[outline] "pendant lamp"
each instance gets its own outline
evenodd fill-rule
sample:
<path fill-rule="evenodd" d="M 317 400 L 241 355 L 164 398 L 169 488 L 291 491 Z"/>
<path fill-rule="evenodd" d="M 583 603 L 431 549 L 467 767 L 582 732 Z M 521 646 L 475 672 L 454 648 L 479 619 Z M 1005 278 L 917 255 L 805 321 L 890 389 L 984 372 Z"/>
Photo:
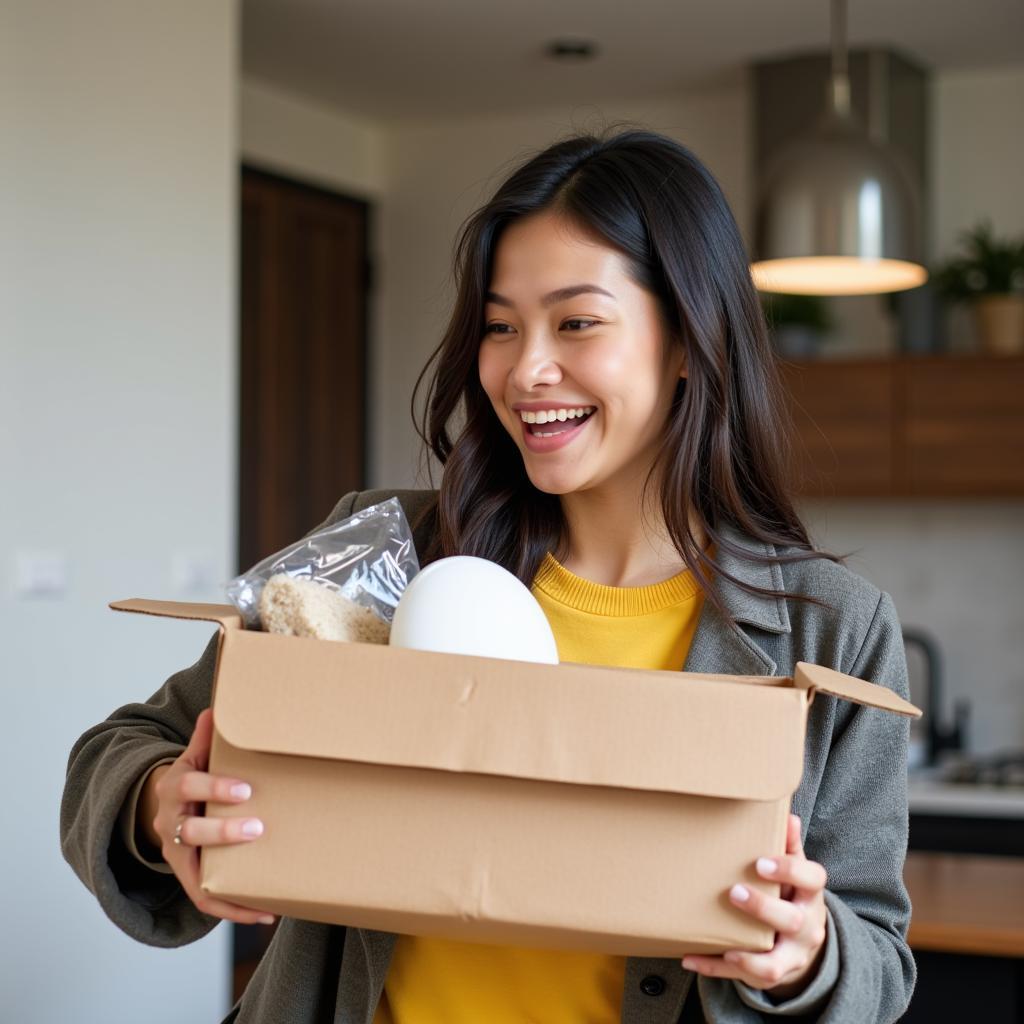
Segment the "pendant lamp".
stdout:
<path fill-rule="evenodd" d="M 828 108 L 811 135 L 783 149 L 765 170 L 757 217 L 757 261 L 750 266 L 754 282 L 763 291 L 797 294 L 856 295 L 897 291 L 922 285 L 929 277 L 920 259 L 920 197 L 911 178 L 889 148 L 872 140 L 851 110 L 845 34 L 845 0 L 832 0 L 832 57 Z"/>

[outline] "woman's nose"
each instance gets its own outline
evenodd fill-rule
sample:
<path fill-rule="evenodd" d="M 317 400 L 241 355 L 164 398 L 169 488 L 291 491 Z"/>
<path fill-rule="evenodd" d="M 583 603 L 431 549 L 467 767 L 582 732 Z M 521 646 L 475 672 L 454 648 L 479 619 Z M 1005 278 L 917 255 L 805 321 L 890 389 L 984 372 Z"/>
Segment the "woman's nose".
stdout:
<path fill-rule="evenodd" d="M 519 393 L 527 393 L 537 383 L 557 383 L 562 375 L 560 367 L 555 356 L 555 348 L 548 338 L 535 335 L 525 338 L 520 347 L 511 372 L 511 383 Z"/>

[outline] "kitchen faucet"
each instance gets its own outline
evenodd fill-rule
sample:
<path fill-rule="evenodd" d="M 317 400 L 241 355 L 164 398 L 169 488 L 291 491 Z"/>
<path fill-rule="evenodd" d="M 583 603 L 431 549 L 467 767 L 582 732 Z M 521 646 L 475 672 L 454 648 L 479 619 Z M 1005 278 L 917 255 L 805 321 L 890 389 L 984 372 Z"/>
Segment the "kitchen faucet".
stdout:
<path fill-rule="evenodd" d="M 927 739 L 926 765 L 936 765 L 942 750 L 959 751 L 964 750 L 966 735 L 966 726 L 969 713 L 969 703 L 965 700 L 957 700 L 954 704 L 954 724 L 947 728 L 941 724 L 941 706 L 943 690 L 942 669 L 942 660 L 937 644 L 930 634 L 922 630 L 903 627 L 902 632 L 905 646 L 915 646 L 923 653 L 926 663 L 926 700 L 925 719 Z"/>

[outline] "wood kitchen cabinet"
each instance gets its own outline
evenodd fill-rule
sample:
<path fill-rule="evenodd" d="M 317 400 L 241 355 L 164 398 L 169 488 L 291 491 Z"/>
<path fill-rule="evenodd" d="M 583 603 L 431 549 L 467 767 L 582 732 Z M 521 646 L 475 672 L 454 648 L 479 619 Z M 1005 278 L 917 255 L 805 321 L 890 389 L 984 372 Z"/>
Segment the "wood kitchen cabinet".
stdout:
<path fill-rule="evenodd" d="M 987 1024 L 1019 1024 L 1024 1018 L 1024 860 L 1019 857 L 999 857 L 912 851 L 908 854 L 903 875 L 913 907 L 908 939 L 918 967 L 917 985 L 909 1008 L 901 1024 L 938 1024 L 942 1022 L 983 1021 Z"/>
<path fill-rule="evenodd" d="M 1024 357 L 962 356 L 947 355 L 804 362 L 780 361 L 794 433 L 795 483 L 797 493 L 811 497 L 891 496 L 897 497 L 1024 496 Z"/>
<path fill-rule="evenodd" d="M 795 434 L 793 446 L 797 492 L 808 495 L 833 496 L 892 494 L 896 474 L 895 425 L 896 408 L 893 365 L 880 361 L 849 362 L 837 363 L 828 362 L 782 363 Z"/>
<path fill-rule="evenodd" d="M 1024 495 L 1024 358 L 978 358 L 934 359 L 906 362 L 902 368 L 904 474 L 910 494 L 931 495 Z"/>

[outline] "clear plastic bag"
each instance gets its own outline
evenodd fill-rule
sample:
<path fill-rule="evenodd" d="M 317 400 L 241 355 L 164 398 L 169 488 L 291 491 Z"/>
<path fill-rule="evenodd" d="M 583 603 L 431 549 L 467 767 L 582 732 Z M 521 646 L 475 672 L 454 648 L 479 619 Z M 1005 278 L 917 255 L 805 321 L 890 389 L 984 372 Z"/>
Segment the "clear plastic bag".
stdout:
<path fill-rule="evenodd" d="M 398 498 L 393 497 L 356 513 L 268 557 L 226 584 L 227 596 L 242 614 L 246 628 L 260 629 L 259 603 L 263 587 L 271 577 L 280 573 L 320 583 L 361 606 L 371 610 L 390 626 L 396 605 L 410 579 L 420 570 L 410 527 Z"/>

